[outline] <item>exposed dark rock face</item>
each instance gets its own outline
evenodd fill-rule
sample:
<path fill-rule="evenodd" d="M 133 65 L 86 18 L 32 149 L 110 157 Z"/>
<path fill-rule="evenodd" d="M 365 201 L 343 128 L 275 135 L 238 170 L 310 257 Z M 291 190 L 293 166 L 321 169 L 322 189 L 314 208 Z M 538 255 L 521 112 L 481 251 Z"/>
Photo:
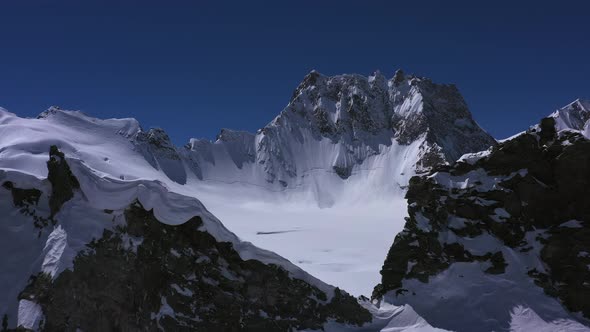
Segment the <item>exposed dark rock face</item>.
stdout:
<path fill-rule="evenodd" d="M 474 121 L 463 98 L 457 88 L 453 85 L 436 84 L 428 79 L 405 75 L 402 70 L 397 70 L 389 85 L 384 76 L 377 72 L 369 80 L 359 75 L 346 75 L 331 77 L 322 76 L 315 71 L 307 75 L 295 92 L 294 97 L 281 117 L 287 117 L 288 112 L 298 114 L 308 122 L 311 129 L 323 136 L 331 138 L 334 142 L 343 141 L 361 142 L 375 140 L 373 136 L 388 133 L 393 136 L 402 144 L 409 144 L 425 134 L 429 144 L 441 147 L 442 158 L 449 162 L 456 160 L 461 154 L 494 145 L 496 141 L 481 129 Z M 325 106 L 336 103 L 343 110 L 335 121 L 329 120 Z M 420 96 L 421 109 L 411 109 L 401 104 L 418 95 Z M 313 107 L 312 112 L 308 111 L 308 107 Z"/>
<path fill-rule="evenodd" d="M 255 260 L 242 260 L 230 243 L 217 242 L 209 233 L 197 230 L 202 223 L 198 216 L 179 226 L 170 226 L 161 223 L 138 203 L 125 210 L 126 225 L 117 227 L 114 231 L 105 230 L 102 238 L 87 245 L 89 250 L 76 256 L 73 270 L 66 270 L 52 282 L 44 273 L 34 278 L 20 297 L 36 299 L 41 305 L 46 318 L 44 328 L 48 331 L 103 331 L 114 330 L 137 331 L 141 330 L 156 331 L 159 326 L 169 331 L 287 331 L 291 329 L 320 328 L 327 319 L 358 325 L 371 320 L 370 314 L 359 306 L 354 298 L 337 290 L 332 300 L 328 301 L 325 293 L 301 280 L 291 278 L 285 270 L 275 265 L 267 265 Z"/>
<path fill-rule="evenodd" d="M 39 201 L 40 197 L 42 193 L 39 189 L 28 189 L 16 188 L 12 182 L 8 181 L 2 184 L 2 186 L 7 189 L 11 191 L 13 198 L 13 204 L 17 207 L 22 207 L 26 208 L 31 205 L 37 205 Z"/>
<path fill-rule="evenodd" d="M 501 248 L 509 248 L 508 252 L 525 253 L 533 252 L 539 255 L 546 272 L 532 269 L 522 274 L 528 276 L 549 295 L 556 298 L 571 312 L 581 312 L 586 319 L 590 317 L 590 219 L 590 141 L 578 133 L 565 131 L 556 133 L 554 118 L 545 118 L 540 124 L 521 135 L 492 148 L 489 153 L 451 166 L 439 166 L 427 176 L 412 177 L 407 195 L 409 215 L 404 230 L 397 235 L 382 268 L 382 282 L 374 290 L 373 297 L 378 298 L 389 292 L 402 294 L 409 290 L 404 288 L 407 281 L 413 279 L 426 283 L 455 263 L 483 261 L 490 265 L 485 274 L 504 274 L 508 265 Z M 482 255 L 472 253 L 476 245 L 468 241 L 481 236 L 490 237 L 501 244 Z M 529 234 L 537 234 L 532 240 Z M 453 242 L 443 239 L 458 239 Z M 441 298 L 440 306 L 446 301 Z"/>
<path fill-rule="evenodd" d="M 56 221 L 54 217 L 59 211 L 62 205 L 74 196 L 74 191 L 80 188 L 78 180 L 72 173 L 66 161 L 64 154 L 54 145 L 50 147 L 49 158 L 47 162 L 48 174 L 48 179 L 51 184 L 51 192 L 48 196 L 49 200 L 50 216 L 44 215 L 37 210 L 41 198 L 44 194 L 41 190 L 34 188 L 17 188 L 13 182 L 7 181 L 2 184 L 2 187 L 11 191 L 14 206 L 19 208 L 19 212 L 32 218 L 35 227 L 39 229 L 39 236 L 41 236 L 41 231 L 44 227 L 55 225 Z"/>
<path fill-rule="evenodd" d="M 475 123 L 464 99 L 455 85 L 435 84 L 431 80 L 414 78 L 412 83 L 422 96 L 422 107 L 421 112 L 413 112 L 402 116 L 394 115 L 393 127 L 396 132 L 396 136 L 402 144 L 409 144 L 425 133 L 427 142 L 439 148 L 443 161 L 452 163 L 465 153 L 487 148 L 496 144 L 495 140 L 485 132 Z M 437 165 L 431 162 L 430 167 Z"/>
<path fill-rule="evenodd" d="M 351 171 L 352 171 L 351 167 L 347 167 L 333 166 L 333 169 L 339 177 L 343 179 L 347 179 L 351 175 Z"/>
<path fill-rule="evenodd" d="M 172 180 L 180 184 L 186 184 L 187 175 L 183 165 L 181 157 L 177 149 L 172 143 L 169 137 L 163 129 L 157 128 L 152 128 L 146 132 L 140 130 L 132 140 L 136 148 L 144 157 L 149 164 L 153 167 L 161 170 Z"/>
<path fill-rule="evenodd" d="M 48 174 L 48 179 L 52 186 L 52 192 L 49 199 L 49 204 L 51 212 L 50 216 L 52 219 L 64 203 L 72 198 L 74 194 L 74 190 L 80 188 L 79 182 L 72 173 L 66 161 L 63 153 L 54 145 L 50 146 L 49 159 L 47 162 Z"/>
<path fill-rule="evenodd" d="M 399 86 L 405 79 L 405 75 L 403 71 L 401 69 L 397 69 L 394 75 L 393 82 L 396 85 L 394 86 Z"/>
<path fill-rule="evenodd" d="M 137 135 L 136 139 L 138 143 L 144 143 L 154 150 L 158 150 L 167 155 L 171 159 L 180 159 L 176 151 L 176 149 L 172 143 L 169 137 L 163 129 L 159 128 L 151 128 L 146 132 L 141 131 Z"/>
<path fill-rule="evenodd" d="M 41 229 L 49 225 L 50 223 L 50 219 L 39 215 L 38 214 L 35 208 L 39 203 L 43 191 L 34 188 L 30 189 L 16 188 L 12 182 L 7 181 L 2 184 L 5 189 L 10 190 L 13 198 L 13 203 L 15 207 L 19 208 L 19 212 L 25 215 L 33 217 L 34 227 Z"/>

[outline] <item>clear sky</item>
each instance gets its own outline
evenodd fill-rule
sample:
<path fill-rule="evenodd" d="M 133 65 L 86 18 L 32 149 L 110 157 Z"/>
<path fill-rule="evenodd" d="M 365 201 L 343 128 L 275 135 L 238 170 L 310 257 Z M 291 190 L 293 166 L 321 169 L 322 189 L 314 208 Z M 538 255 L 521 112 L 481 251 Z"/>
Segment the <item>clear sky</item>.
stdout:
<path fill-rule="evenodd" d="M 522 130 L 556 108 L 578 98 L 590 98 L 590 1 L 580 1 L 235 1 L 58 1 L 1 1 L 0 6 L 0 106 L 23 116 L 34 116 L 51 105 L 80 110 L 97 117 L 136 117 L 145 128 L 156 126 L 164 128 L 179 146 L 192 137 L 214 138 L 222 127 L 254 131 L 267 123 L 283 109 L 298 83 L 313 68 L 326 75 L 345 73 L 371 74 L 377 68 L 389 78 L 397 68 L 431 78 L 436 82 L 455 83 L 464 95 L 478 123 L 499 139 Z"/>

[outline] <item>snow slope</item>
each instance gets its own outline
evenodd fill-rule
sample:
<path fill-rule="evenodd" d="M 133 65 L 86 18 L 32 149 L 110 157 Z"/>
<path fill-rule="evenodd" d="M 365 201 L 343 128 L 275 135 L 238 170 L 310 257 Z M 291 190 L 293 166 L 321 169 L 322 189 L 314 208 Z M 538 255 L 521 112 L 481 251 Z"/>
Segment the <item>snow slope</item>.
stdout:
<path fill-rule="evenodd" d="M 577 131 L 587 137 L 590 137 L 590 130 L 589 126 L 590 114 L 590 101 L 578 99 L 561 108 L 550 115 L 550 116 L 556 120 L 556 128 L 558 131 L 565 130 L 572 130 Z"/>

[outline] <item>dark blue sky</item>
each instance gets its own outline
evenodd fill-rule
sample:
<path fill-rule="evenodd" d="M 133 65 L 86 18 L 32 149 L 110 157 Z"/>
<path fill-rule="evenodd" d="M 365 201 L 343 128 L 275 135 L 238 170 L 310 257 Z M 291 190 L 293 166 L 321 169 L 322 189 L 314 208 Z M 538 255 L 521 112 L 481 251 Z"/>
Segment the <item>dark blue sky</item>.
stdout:
<path fill-rule="evenodd" d="M 590 98 L 590 6 L 587 1 L 522 1 L 235 1 L 54 1 L 3 1 L 0 5 L 0 105 L 22 116 L 35 116 L 50 105 L 80 110 L 97 117 L 136 117 L 144 127 L 158 126 L 164 128 L 179 145 L 194 137 L 214 138 L 222 127 L 254 131 L 267 123 L 285 106 L 298 83 L 312 68 L 328 75 L 353 72 L 367 75 L 378 69 L 390 77 L 397 68 L 442 82 L 455 83 L 464 95 L 477 121 L 494 136 L 503 138 L 523 129 L 558 107 L 578 98 Z"/>

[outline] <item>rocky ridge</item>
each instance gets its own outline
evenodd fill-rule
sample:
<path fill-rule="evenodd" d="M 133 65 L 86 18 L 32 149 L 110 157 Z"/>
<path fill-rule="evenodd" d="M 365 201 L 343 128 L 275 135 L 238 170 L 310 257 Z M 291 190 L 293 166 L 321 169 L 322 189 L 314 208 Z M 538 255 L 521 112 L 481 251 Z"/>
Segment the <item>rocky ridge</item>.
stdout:
<path fill-rule="evenodd" d="M 411 178 L 407 194 L 409 215 L 404 230 L 397 235 L 381 270 L 382 282 L 375 289 L 373 298 L 396 302 L 411 303 L 421 315 L 437 326 L 462 331 L 508 330 L 511 318 L 510 310 L 522 305 L 529 306 L 545 320 L 570 319 L 588 324 L 590 316 L 590 255 L 590 225 L 586 221 L 590 216 L 590 141 L 575 130 L 556 130 L 556 117 L 544 119 L 535 127 L 486 151 L 464 156 L 453 166 L 438 166 L 429 175 Z M 487 320 L 482 315 L 496 319 Z"/>

